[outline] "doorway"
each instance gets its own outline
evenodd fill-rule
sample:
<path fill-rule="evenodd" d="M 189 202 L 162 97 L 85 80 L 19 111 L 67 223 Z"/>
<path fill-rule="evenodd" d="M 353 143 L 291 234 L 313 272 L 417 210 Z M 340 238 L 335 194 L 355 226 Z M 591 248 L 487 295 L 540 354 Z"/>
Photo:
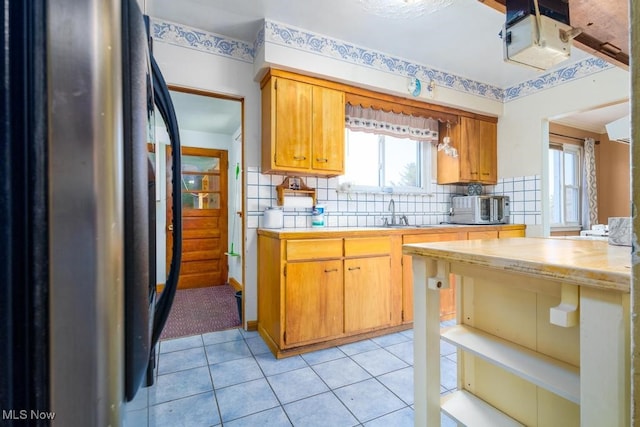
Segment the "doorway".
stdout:
<path fill-rule="evenodd" d="M 182 211 L 183 231 L 182 260 L 178 285 L 178 289 L 188 289 L 223 285 L 227 283 L 227 264 L 225 254 L 228 243 L 228 189 L 227 185 L 228 165 L 228 153 L 224 150 L 184 147 L 181 156 L 182 172 Z M 173 243 L 172 235 L 173 225 L 170 220 L 171 216 L 171 195 L 167 193 L 167 239 L 166 246 L 168 267 L 172 256 L 171 250 Z M 170 158 L 172 154 L 167 150 L 167 165 L 171 164 Z M 170 186 L 166 191 L 170 193 Z"/>
<path fill-rule="evenodd" d="M 243 233 L 242 159 L 243 148 L 242 127 L 243 101 L 206 92 L 171 86 L 171 95 L 176 111 L 182 145 L 181 162 L 181 184 L 183 250 L 178 289 L 173 307 L 165 330 L 172 333 L 163 334 L 163 339 L 199 334 L 240 326 L 237 292 L 242 290 L 244 280 Z M 166 269 L 172 258 L 170 250 L 173 236 L 171 194 L 162 194 L 156 212 L 165 219 L 158 227 L 158 270 L 159 279 L 166 276 Z M 173 154 L 168 146 L 162 146 L 160 155 L 167 180 L 171 180 L 170 159 Z M 171 191 L 167 181 L 165 193 Z"/>

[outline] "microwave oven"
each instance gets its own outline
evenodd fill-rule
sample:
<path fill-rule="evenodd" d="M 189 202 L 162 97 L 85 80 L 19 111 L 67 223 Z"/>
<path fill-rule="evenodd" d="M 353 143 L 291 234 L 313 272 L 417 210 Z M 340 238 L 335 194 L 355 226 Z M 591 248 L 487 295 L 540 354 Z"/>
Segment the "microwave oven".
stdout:
<path fill-rule="evenodd" d="M 475 195 L 473 196 L 452 196 L 449 222 L 455 224 L 504 224 L 509 223 L 510 210 L 508 196 L 488 195 Z"/>

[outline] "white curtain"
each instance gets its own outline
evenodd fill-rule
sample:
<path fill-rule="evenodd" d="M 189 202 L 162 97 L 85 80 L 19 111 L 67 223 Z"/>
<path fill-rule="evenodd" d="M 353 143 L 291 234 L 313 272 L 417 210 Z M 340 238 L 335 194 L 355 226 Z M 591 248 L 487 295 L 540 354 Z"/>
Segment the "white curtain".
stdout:
<path fill-rule="evenodd" d="M 586 138 L 584 144 L 584 159 L 582 171 L 582 228 L 588 230 L 593 225 L 598 224 L 597 197 L 597 185 L 596 178 L 595 155 L 595 142 L 593 138 Z"/>
<path fill-rule="evenodd" d="M 380 134 L 384 134 L 396 137 L 405 138 L 409 138 L 420 141 L 438 142 L 438 124 L 437 120 L 432 119 L 376 110 L 356 105 L 346 104 L 346 127 L 352 130 Z"/>

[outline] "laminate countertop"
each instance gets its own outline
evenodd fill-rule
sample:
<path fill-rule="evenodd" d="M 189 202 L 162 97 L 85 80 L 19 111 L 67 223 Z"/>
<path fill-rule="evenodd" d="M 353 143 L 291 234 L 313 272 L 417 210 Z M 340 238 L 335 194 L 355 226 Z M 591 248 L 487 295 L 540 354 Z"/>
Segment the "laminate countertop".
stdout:
<path fill-rule="evenodd" d="M 275 229 L 259 228 L 257 232 L 260 235 L 281 239 L 308 238 L 324 238 L 357 237 L 388 235 L 423 234 L 436 234 L 458 232 L 472 232 L 495 231 L 501 232 L 523 230 L 527 227 L 523 224 L 476 225 L 444 224 L 434 224 L 432 225 L 402 226 L 398 227 L 333 227 L 289 228 Z"/>
<path fill-rule="evenodd" d="M 445 261 L 463 263 L 515 272 L 585 286 L 608 290 L 630 292 L 631 268 L 631 247 L 609 245 L 606 241 L 543 238 L 511 238 L 503 239 L 472 240 L 402 245 L 404 255 L 422 256 Z"/>

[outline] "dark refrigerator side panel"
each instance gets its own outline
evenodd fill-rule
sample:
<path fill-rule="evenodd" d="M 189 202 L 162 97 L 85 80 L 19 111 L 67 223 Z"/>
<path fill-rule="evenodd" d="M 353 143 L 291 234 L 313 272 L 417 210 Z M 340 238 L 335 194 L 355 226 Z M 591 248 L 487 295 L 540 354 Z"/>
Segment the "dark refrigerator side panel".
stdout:
<path fill-rule="evenodd" d="M 0 101 L 0 251 L 0 337 L 0 425 L 18 424 L 14 417 L 20 409 L 49 410 L 48 327 L 48 251 L 47 188 L 46 65 L 45 2 L 21 2 L 4 0 L 0 12 L 3 28 L 0 38 L 3 48 Z M 31 420 L 30 425 L 48 425 L 48 421 Z"/>

